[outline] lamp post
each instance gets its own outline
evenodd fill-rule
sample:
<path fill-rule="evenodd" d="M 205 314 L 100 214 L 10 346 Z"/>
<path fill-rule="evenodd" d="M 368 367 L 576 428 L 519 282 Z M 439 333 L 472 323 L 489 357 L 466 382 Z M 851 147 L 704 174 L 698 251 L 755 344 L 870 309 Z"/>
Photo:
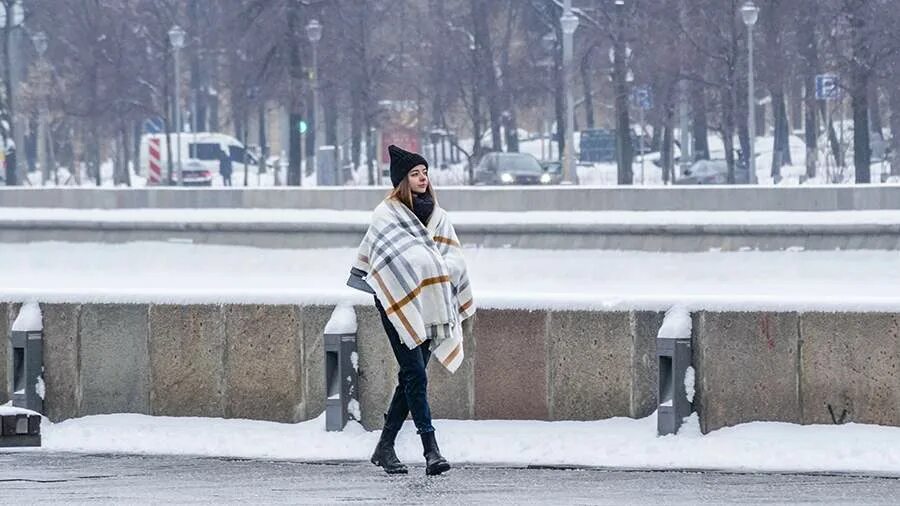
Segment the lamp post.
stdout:
<path fill-rule="evenodd" d="M 747 27 L 748 31 L 748 141 L 748 153 L 747 164 L 749 175 L 749 184 L 757 184 L 755 156 L 755 100 L 754 77 L 753 42 L 753 28 L 758 18 L 759 8 L 750 0 L 748 0 L 741 8 L 741 15 L 744 23 Z"/>
<path fill-rule="evenodd" d="M 312 19 L 306 26 L 307 36 L 312 45 L 313 67 L 311 75 L 313 98 L 313 103 L 310 121 L 313 150 L 311 155 L 307 158 L 309 165 L 306 171 L 308 174 L 312 170 L 316 169 L 318 126 L 318 88 L 317 84 L 318 76 L 318 68 L 317 47 L 322 35 L 322 26 L 317 19 Z"/>
<path fill-rule="evenodd" d="M 180 87 L 179 89 L 180 77 L 180 51 L 184 46 L 186 32 L 180 26 L 174 25 L 168 32 L 170 42 L 174 50 L 174 81 L 175 103 L 176 148 L 177 158 L 176 166 L 177 170 L 177 185 L 183 186 L 183 178 L 180 134 L 182 129 L 181 120 Z"/>
<path fill-rule="evenodd" d="M 22 80 L 20 65 L 20 28 L 24 22 L 24 10 L 21 0 L 15 0 L 10 7 L 11 12 L 7 15 L 8 2 L 0 3 L 0 27 L 3 31 L 3 78 L 6 103 L 6 116 L 7 126 L 3 134 L 5 157 L 5 185 L 10 186 L 18 185 L 18 181 L 27 177 L 27 164 L 17 164 L 17 148 L 24 145 L 24 130 L 16 127 L 17 122 L 16 115 L 17 101 L 15 100 L 16 92 Z"/>
<path fill-rule="evenodd" d="M 563 33 L 563 52 L 566 98 L 566 139 L 563 166 L 563 183 L 574 184 L 574 145 L 574 105 L 572 89 L 572 69 L 573 35 L 579 23 L 578 18 L 571 12 L 571 0 L 565 0 L 564 9 L 560 22 Z"/>
<path fill-rule="evenodd" d="M 40 99 L 38 125 L 37 146 L 38 162 L 41 169 L 41 184 L 44 186 L 49 178 L 49 172 L 47 150 L 47 111 L 46 103 L 48 90 L 47 89 L 47 79 L 46 64 L 44 57 L 46 51 L 48 47 L 48 38 L 44 32 L 40 31 L 32 35 L 32 41 L 38 56 L 38 61 L 39 87 Z"/>

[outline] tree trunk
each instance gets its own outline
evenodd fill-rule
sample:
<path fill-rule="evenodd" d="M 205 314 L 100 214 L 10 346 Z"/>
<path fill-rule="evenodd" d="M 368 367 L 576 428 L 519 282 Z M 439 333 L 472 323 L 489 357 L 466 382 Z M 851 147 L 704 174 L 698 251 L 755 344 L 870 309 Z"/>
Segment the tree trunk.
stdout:
<path fill-rule="evenodd" d="M 262 174 L 266 173 L 266 163 L 269 153 L 266 128 L 266 110 L 265 103 L 261 102 L 258 109 L 258 139 L 259 149 L 258 172 Z"/>
<path fill-rule="evenodd" d="M 188 4 L 188 33 L 191 37 L 187 44 L 187 50 L 189 59 L 191 114 L 191 130 L 198 132 L 206 130 L 205 118 L 206 114 L 204 84 L 202 65 L 200 37 L 201 29 L 200 24 L 201 22 L 199 0 L 190 0 Z"/>
<path fill-rule="evenodd" d="M 512 95 L 510 95 L 509 100 L 508 114 L 506 116 L 506 143 L 508 152 L 519 152 L 519 142 L 517 128 L 517 115 Z"/>
<path fill-rule="evenodd" d="M 795 132 L 803 127 L 804 118 L 803 105 L 803 80 L 802 75 L 796 76 L 791 76 L 788 96 L 789 124 L 789 129 L 790 133 Z"/>
<path fill-rule="evenodd" d="M 288 157 L 287 172 L 285 180 L 287 186 L 302 186 L 302 163 L 305 147 L 301 145 L 301 137 L 299 126 L 302 120 L 307 123 L 307 137 L 311 134 L 311 119 L 302 113 L 305 103 L 304 88 L 302 84 L 306 77 L 301 59 L 299 46 L 293 38 L 287 37 L 285 41 L 287 58 L 288 74 L 290 95 L 287 101 L 288 119 L 289 123 L 287 155 Z M 289 34 L 295 34 L 301 29 L 299 17 L 299 2 L 287 2 L 287 30 Z"/>
<path fill-rule="evenodd" d="M 720 89 L 720 100 L 722 105 L 721 118 L 723 143 L 725 152 L 725 157 L 727 168 L 727 184 L 736 184 L 736 163 L 734 149 L 735 121 L 734 91 L 730 86 L 726 86 Z"/>
<path fill-rule="evenodd" d="M 555 107 L 556 129 L 556 137 L 558 149 L 558 160 L 564 159 L 566 136 L 565 86 L 562 55 L 562 51 L 558 50 L 554 50 L 554 61 Z M 561 40 L 562 34 L 557 32 L 557 40 Z"/>
<path fill-rule="evenodd" d="M 888 96 L 890 108 L 890 128 L 892 133 L 890 141 L 891 150 L 890 165 L 890 170 L 891 176 L 900 176 L 900 87 L 896 86 L 892 86 L 888 88 Z"/>
<path fill-rule="evenodd" d="M 791 160 L 789 144 L 789 127 L 784 94 L 783 89 L 772 89 L 771 93 L 772 97 L 772 101 L 774 122 L 774 129 L 773 152 L 771 172 L 772 177 L 777 180 L 781 177 L 780 170 L 782 166 L 791 164 Z"/>
<path fill-rule="evenodd" d="M 128 129 L 126 124 L 122 124 L 120 129 L 121 141 L 122 165 L 122 184 L 131 187 L 131 180 L 129 166 L 130 158 L 129 154 L 130 150 L 128 134 Z M 48 152 L 53 150 L 52 148 L 48 148 Z"/>
<path fill-rule="evenodd" d="M 591 47 L 581 59 L 580 71 L 584 94 L 585 126 L 588 129 L 595 129 L 594 107 L 592 93 L 592 69 L 590 65 L 591 61 L 591 56 L 593 52 Z"/>
<path fill-rule="evenodd" d="M 15 97 L 13 91 L 11 52 L 13 51 L 12 42 L 14 35 L 14 16 L 5 16 L 6 22 L 4 29 L 3 43 L 3 65 L 5 96 L 5 106 L 7 125 L 5 136 L 6 144 L 3 149 L 13 146 L 12 152 L 13 156 L 9 156 L 7 151 L 5 181 L 7 186 L 13 186 L 19 184 L 18 177 L 17 158 L 16 153 L 24 146 L 15 146 Z M 3 5 L 6 12 L 11 12 L 13 8 L 13 0 L 4 0 Z"/>
<path fill-rule="evenodd" d="M 661 150 L 662 175 L 664 184 L 668 185 L 675 182 L 673 149 L 674 139 L 674 104 L 669 103 L 668 98 L 664 106 L 662 143 Z"/>
<path fill-rule="evenodd" d="M 871 155 L 869 133 L 869 111 L 868 98 L 871 74 L 868 67 L 870 55 L 869 44 L 864 35 L 865 22 L 860 11 L 867 6 L 863 3 L 856 3 L 848 13 L 851 34 L 853 57 L 851 61 L 851 98 L 854 132 L 853 136 L 855 177 L 856 183 L 871 183 L 870 173 Z"/>
<path fill-rule="evenodd" d="M 323 99 L 323 119 L 325 123 L 325 145 L 334 146 L 336 150 L 339 146 L 338 133 L 338 118 L 337 95 L 337 89 L 332 83 L 328 83 L 322 91 L 321 95 Z"/>
<path fill-rule="evenodd" d="M 877 134 L 879 138 L 883 139 L 883 123 L 879 98 L 879 94 L 878 85 L 873 78 L 870 83 L 869 97 L 870 111 L 870 132 Z"/>
<path fill-rule="evenodd" d="M 490 121 L 492 149 L 498 151 L 502 150 L 501 126 L 502 114 L 498 86 L 494 64 L 494 57 L 491 42 L 489 20 L 490 22 L 490 0 L 471 0 L 471 12 L 473 20 L 475 50 L 478 63 L 476 67 L 476 74 L 484 81 L 485 98 L 487 102 Z"/>
<path fill-rule="evenodd" d="M 613 73 L 615 99 L 616 133 L 617 181 L 619 185 L 633 185 L 633 170 L 632 165 L 633 159 L 628 101 L 629 93 L 628 84 L 626 80 L 626 50 L 621 25 L 614 42 L 614 50 Z M 617 13 L 620 13 L 622 7 L 617 4 Z M 623 17 L 617 16 L 621 24 Z"/>
<path fill-rule="evenodd" d="M 804 137 L 806 148 L 806 174 L 808 178 L 816 178 L 818 148 L 817 144 L 818 134 L 818 125 L 816 111 L 817 107 L 815 93 L 815 79 L 818 68 L 818 51 L 816 37 L 816 27 L 813 15 L 818 0 L 805 0 L 803 8 L 804 14 L 799 21 L 797 38 L 799 47 L 799 52 L 804 62 L 802 69 L 802 73 L 804 93 Z"/>
<path fill-rule="evenodd" d="M 136 176 L 141 174 L 141 161 L 140 144 L 142 133 L 142 126 L 140 122 L 132 122 L 131 157 L 133 161 L 133 172 Z"/>
<path fill-rule="evenodd" d="M 691 85 L 691 104 L 693 123 L 693 151 L 695 160 L 710 160 L 709 152 L 707 110 L 706 100 L 703 83 L 693 82 Z"/>
<path fill-rule="evenodd" d="M 871 157 L 870 139 L 869 130 L 868 99 L 866 90 L 868 77 L 864 73 L 857 76 L 858 81 L 853 84 L 852 101 L 852 106 L 854 130 L 853 134 L 855 178 L 855 183 L 871 183 L 871 177 L 870 173 Z"/>

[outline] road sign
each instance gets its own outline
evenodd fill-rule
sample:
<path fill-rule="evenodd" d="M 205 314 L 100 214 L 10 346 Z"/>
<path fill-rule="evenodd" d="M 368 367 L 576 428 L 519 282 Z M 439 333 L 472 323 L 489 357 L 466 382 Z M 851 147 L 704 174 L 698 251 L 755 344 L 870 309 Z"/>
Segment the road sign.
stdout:
<path fill-rule="evenodd" d="M 816 90 L 816 100 L 835 100 L 841 97 L 840 81 L 838 76 L 831 74 L 820 74 L 816 76 L 815 86 Z"/>
<path fill-rule="evenodd" d="M 632 90 L 631 99 L 633 106 L 645 110 L 652 109 L 652 94 L 649 87 L 643 86 L 641 87 L 637 87 Z"/>
<path fill-rule="evenodd" d="M 162 133 L 164 126 L 164 122 L 163 118 L 159 117 L 153 117 L 145 120 L 143 124 L 144 131 L 147 133 L 154 134 Z"/>

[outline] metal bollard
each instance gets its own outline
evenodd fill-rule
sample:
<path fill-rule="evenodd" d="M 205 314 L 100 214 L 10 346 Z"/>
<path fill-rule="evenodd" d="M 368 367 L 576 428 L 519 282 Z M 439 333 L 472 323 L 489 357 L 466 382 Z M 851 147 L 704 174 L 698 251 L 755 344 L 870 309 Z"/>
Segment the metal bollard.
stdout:
<path fill-rule="evenodd" d="M 43 364 L 43 335 L 41 330 L 13 330 L 10 335 L 12 355 L 12 374 L 10 388 L 13 406 L 30 410 L 39 413 L 43 413 L 44 384 L 42 376 Z"/>
<path fill-rule="evenodd" d="M 356 333 L 351 334 L 324 334 L 326 390 L 326 431 L 341 431 L 351 417 L 356 420 L 360 420 L 359 404 L 357 400 L 358 384 Z"/>
<path fill-rule="evenodd" d="M 338 305 L 334 310 L 324 332 L 325 368 L 326 403 L 326 431 L 341 431 L 349 419 L 362 421 L 358 399 L 358 366 L 356 313 L 351 305 Z"/>
<path fill-rule="evenodd" d="M 658 409 L 658 435 L 674 434 L 678 431 L 684 418 L 692 413 L 692 402 L 688 400 L 685 385 L 686 372 L 691 365 L 691 339 L 681 339 L 658 338 L 656 342 L 659 370 L 658 393 L 659 404 Z"/>
<path fill-rule="evenodd" d="M 0 407 L 0 447 L 37 447 L 41 446 L 41 437 L 40 430 L 41 416 L 37 414 L 27 412 L 21 413 L 17 412 L 16 408 L 9 409 Z"/>

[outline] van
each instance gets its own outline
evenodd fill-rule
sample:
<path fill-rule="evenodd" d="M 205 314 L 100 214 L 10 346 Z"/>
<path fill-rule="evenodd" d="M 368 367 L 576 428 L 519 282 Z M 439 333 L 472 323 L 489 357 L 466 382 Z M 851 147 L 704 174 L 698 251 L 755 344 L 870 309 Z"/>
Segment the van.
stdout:
<path fill-rule="evenodd" d="M 219 172 L 221 153 L 227 152 L 236 170 L 238 165 L 245 162 L 255 166 L 258 162 L 254 155 L 246 150 L 243 144 L 230 135 L 214 132 L 183 133 L 180 136 L 183 185 L 211 186 L 214 178 Z M 166 133 L 146 134 L 141 137 L 140 150 L 140 174 L 146 177 L 150 174 L 150 161 L 155 161 L 161 169 L 161 178 L 164 182 L 167 177 L 167 150 Z M 172 141 L 173 178 L 177 181 L 178 135 L 172 132 L 169 136 Z M 159 149 L 158 159 L 151 155 L 151 143 Z"/>

